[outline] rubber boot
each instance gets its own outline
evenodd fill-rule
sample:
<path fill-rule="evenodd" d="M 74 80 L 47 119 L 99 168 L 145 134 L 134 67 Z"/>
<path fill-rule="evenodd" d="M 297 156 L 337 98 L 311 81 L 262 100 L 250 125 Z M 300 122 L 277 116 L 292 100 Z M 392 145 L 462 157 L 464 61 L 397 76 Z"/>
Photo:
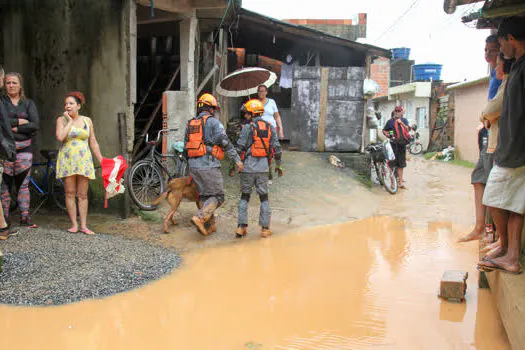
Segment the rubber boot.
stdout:
<path fill-rule="evenodd" d="M 192 223 L 198 230 L 202 235 L 207 236 L 208 234 L 208 232 L 205 227 L 205 220 L 197 216 L 194 216 L 192 219 Z"/>
<path fill-rule="evenodd" d="M 237 227 L 236 232 L 236 238 L 242 238 L 246 236 L 247 234 L 247 227 Z"/>
<path fill-rule="evenodd" d="M 262 228 L 261 231 L 261 237 L 264 238 L 270 237 L 272 234 L 272 233 L 269 228 Z"/>

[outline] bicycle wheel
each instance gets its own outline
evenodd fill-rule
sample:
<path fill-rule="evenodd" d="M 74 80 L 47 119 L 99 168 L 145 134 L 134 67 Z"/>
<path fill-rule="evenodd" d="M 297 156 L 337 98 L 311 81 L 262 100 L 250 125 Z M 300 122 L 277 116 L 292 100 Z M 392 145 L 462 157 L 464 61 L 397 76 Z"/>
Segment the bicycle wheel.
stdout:
<path fill-rule="evenodd" d="M 159 197 L 159 195 L 165 191 L 165 184 L 162 172 L 156 165 L 149 161 L 144 160 L 138 162 L 133 165 L 129 173 L 128 182 L 128 187 L 131 198 L 140 209 L 145 210 L 155 210 L 156 206 L 152 205 L 153 201 Z"/>
<path fill-rule="evenodd" d="M 412 143 L 410 147 L 410 153 L 414 155 L 420 154 L 422 152 L 423 148 L 421 144 L 419 143 Z"/>
<path fill-rule="evenodd" d="M 382 175 L 384 181 L 383 186 L 390 194 L 394 194 L 397 193 L 398 189 L 398 182 L 395 174 L 391 167 L 390 167 L 386 161 L 385 161 L 381 163 L 380 167 L 380 171 Z"/>
<path fill-rule="evenodd" d="M 373 162 L 373 164 L 377 177 L 378 180 L 381 186 L 384 186 L 384 180 L 381 172 L 377 163 L 375 162 Z"/>
<path fill-rule="evenodd" d="M 57 179 L 55 172 L 51 172 L 48 179 L 49 192 L 53 198 L 53 200 L 57 207 L 66 212 L 67 210 L 65 200 L 65 189 L 64 184 L 62 179 Z"/>

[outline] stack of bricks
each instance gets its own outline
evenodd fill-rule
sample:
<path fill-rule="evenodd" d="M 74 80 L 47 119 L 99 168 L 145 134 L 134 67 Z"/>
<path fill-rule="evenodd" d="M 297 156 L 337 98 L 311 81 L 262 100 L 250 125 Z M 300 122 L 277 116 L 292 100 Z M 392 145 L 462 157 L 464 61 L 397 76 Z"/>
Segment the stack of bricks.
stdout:
<path fill-rule="evenodd" d="M 354 41 L 360 38 L 366 38 L 367 18 L 367 13 L 359 13 L 356 19 L 288 19 L 283 21 L 290 23 L 303 26 L 345 39 Z"/>
<path fill-rule="evenodd" d="M 379 85 L 380 89 L 379 93 L 375 95 L 375 98 L 386 96 L 388 96 L 388 92 L 390 81 L 390 60 L 387 58 L 377 58 L 371 65 L 371 79 Z"/>

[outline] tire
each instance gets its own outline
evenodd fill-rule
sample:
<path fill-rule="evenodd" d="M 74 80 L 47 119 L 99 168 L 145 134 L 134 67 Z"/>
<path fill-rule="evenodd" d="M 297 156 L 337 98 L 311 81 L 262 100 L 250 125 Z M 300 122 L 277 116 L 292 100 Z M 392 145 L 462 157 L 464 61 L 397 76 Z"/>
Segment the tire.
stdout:
<path fill-rule="evenodd" d="M 51 173 L 48 179 L 49 188 L 49 192 L 51 195 L 56 206 L 63 211 L 67 212 L 65 200 L 65 189 L 64 184 L 62 179 L 57 179 L 55 172 L 51 172 Z M 89 193 L 88 196 L 89 199 Z"/>
<path fill-rule="evenodd" d="M 152 205 L 153 201 L 159 197 L 165 190 L 165 184 L 163 175 L 161 169 L 150 161 L 142 160 L 133 165 L 129 173 L 127 182 L 130 195 L 135 204 L 142 210 L 155 210 L 156 206 Z"/>
<path fill-rule="evenodd" d="M 382 174 L 378 165 L 376 162 L 373 162 L 373 163 L 378 180 L 381 186 L 384 186 L 384 180 Z"/>
<path fill-rule="evenodd" d="M 423 149 L 422 144 L 418 143 L 414 143 L 410 145 L 410 149 L 409 149 L 411 154 L 416 155 L 420 154 L 421 153 Z"/>
<path fill-rule="evenodd" d="M 391 194 L 396 194 L 398 190 L 398 182 L 394 172 L 391 167 L 390 167 L 386 161 L 385 161 L 381 163 L 380 167 L 380 171 L 382 175 L 384 181 L 383 186 L 386 190 L 388 192 Z"/>

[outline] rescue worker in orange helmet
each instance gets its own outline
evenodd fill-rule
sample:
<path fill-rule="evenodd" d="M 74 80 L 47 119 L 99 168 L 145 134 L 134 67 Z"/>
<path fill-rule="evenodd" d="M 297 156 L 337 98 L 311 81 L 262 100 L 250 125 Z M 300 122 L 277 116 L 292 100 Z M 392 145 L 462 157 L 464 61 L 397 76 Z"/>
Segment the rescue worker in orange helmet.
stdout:
<path fill-rule="evenodd" d="M 197 100 L 197 116 L 188 121 L 185 137 L 185 147 L 188 157 L 189 171 L 196 185 L 200 197 L 201 207 L 196 215 L 192 217 L 192 222 L 201 234 L 206 235 L 215 232 L 214 211 L 224 203 L 223 179 L 220 167 L 225 152 L 229 159 L 237 164 L 238 170 L 242 171 L 243 165 L 235 148 L 227 136 L 221 122 L 213 116 L 219 108 L 216 98 L 210 94 L 204 94 Z"/>
<path fill-rule="evenodd" d="M 241 132 L 237 145 L 238 153 L 244 153 L 244 167 L 240 174 L 241 182 L 241 196 L 238 207 L 238 226 L 236 230 L 236 238 L 242 238 L 247 234 L 248 220 L 248 205 L 253 187 L 255 188 L 260 200 L 259 224 L 261 227 L 261 237 L 267 237 L 271 235 L 270 226 L 271 211 L 268 197 L 269 191 L 269 158 L 273 149 L 276 162 L 276 171 L 279 177 L 283 176 L 283 171 L 281 165 L 281 151 L 279 142 L 275 128 L 263 119 L 264 107 L 261 101 L 257 99 L 252 99 L 245 103 L 246 112 L 245 117 L 251 120 L 251 123 L 244 125 Z"/>

